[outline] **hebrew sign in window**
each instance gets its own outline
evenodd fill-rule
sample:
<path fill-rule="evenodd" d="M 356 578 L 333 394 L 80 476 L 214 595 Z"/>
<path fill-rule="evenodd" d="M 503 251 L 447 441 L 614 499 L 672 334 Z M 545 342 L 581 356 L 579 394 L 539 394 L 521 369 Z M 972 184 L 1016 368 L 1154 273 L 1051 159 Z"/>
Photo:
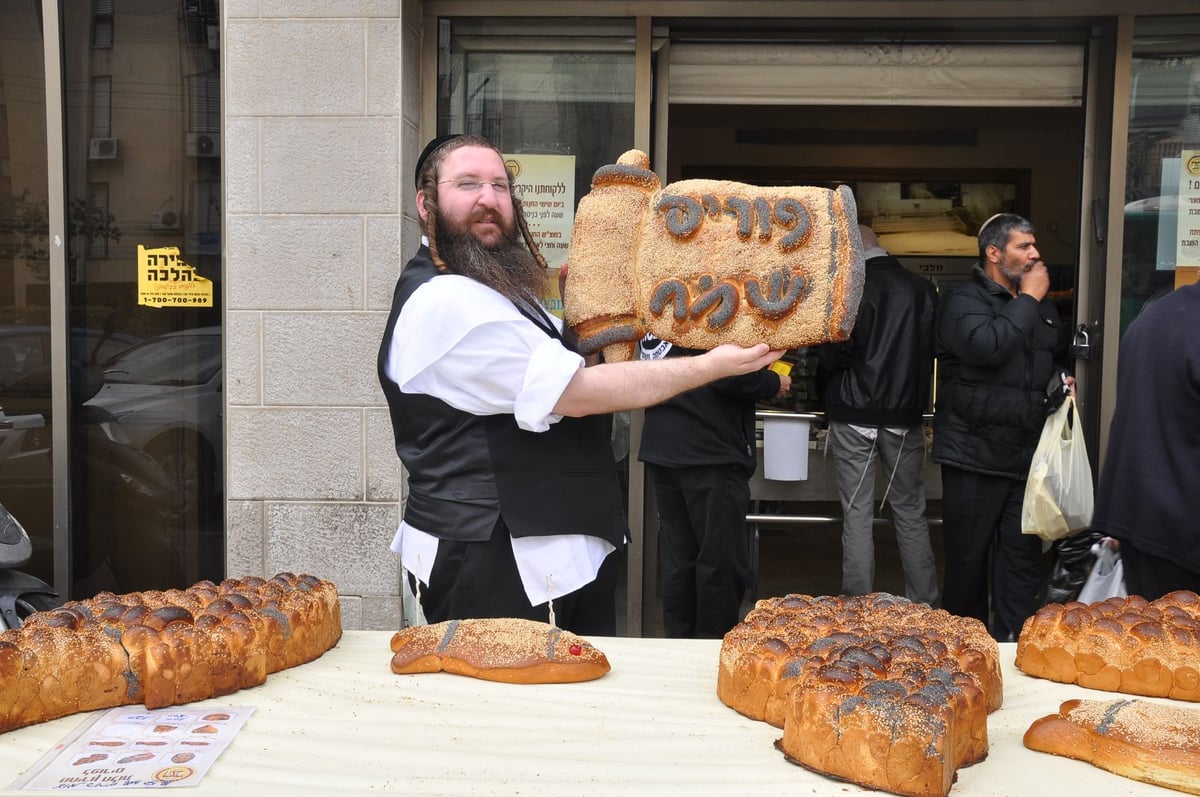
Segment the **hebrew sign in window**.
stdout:
<path fill-rule="evenodd" d="M 181 260 L 178 247 L 163 247 L 150 249 L 138 244 L 138 304 L 153 307 L 188 306 L 199 307 L 211 307 L 213 302 L 213 285 L 211 281 L 195 273 L 194 268 Z"/>

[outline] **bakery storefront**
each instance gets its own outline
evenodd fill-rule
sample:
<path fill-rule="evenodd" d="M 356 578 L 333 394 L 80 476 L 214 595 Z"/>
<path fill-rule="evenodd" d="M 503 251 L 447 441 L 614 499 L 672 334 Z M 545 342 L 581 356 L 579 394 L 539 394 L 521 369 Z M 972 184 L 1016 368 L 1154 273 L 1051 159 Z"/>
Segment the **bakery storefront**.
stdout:
<path fill-rule="evenodd" d="M 592 173 L 636 147 L 666 183 L 691 177 L 850 188 L 859 212 L 907 267 L 944 289 L 969 273 L 979 221 L 1002 209 L 1032 218 L 1066 328 L 1079 333 L 1073 353 L 1093 463 L 1099 461 L 1112 419 L 1120 331 L 1149 304 L 1200 274 L 1199 183 L 1182 175 L 1200 153 L 1200 12 L 1194 0 L 827 1 L 791 0 L 341 0 L 331 3 L 242 0 L 47 0 L 0 4 L 0 502 L 16 510 L 36 539 L 31 570 L 74 599 L 110 588 L 168 601 L 148 613 L 100 595 L 88 611 L 41 615 L 44 643 L 12 630 L 0 645 L 0 791 L 109 789 L 128 796 L 175 782 L 203 795 L 431 794 L 715 795 L 768 793 L 842 795 L 876 788 L 911 795 L 1166 794 L 1070 758 L 1095 741 L 1095 727 L 1045 756 L 1026 747 L 1025 732 L 1072 698 L 1111 701 L 1087 720 L 1110 730 L 1125 709 L 1170 730 L 1177 758 L 1142 743 L 1094 757 L 1196 790 L 1196 722 L 1173 712 L 1198 701 L 1195 600 L 1141 615 L 1116 606 L 1047 608 L 1023 649 L 929 620 L 942 613 L 883 597 L 838 598 L 838 523 L 809 351 L 789 351 L 794 395 L 759 414 L 784 425 L 792 446 L 779 474 L 764 459 L 754 484 L 759 596 L 777 598 L 740 626 L 747 633 L 727 660 L 724 639 L 659 639 L 654 514 L 637 456 L 640 415 L 614 422 L 613 449 L 628 457 L 631 543 L 621 635 L 592 640 L 612 669 L 583 683 L 513 683 L 389 668 L 405 605 L 391 541 L 405 493 L 373 362 L 397 271 L 418 243 L 410 175 L 422 143 L 440 132 L 482 132 L 506 153 L 547 260 L 561 266 Z M 783 705 L 780 675 L 803 669 L 832 732 L 788 733 L 720 694 L 729 660 L 746 666 L 730 691 Z M 197 586 L 230 619 L 198 622 L 155 588 L 226 576 L 242 578 L 240 598 Z M 828 759 L 857 747 L 885 777 L 805 759 L 803 739 L 831 737 Z M 310 608 L 280 602 L 277 586 L 254 577 L 288 570 L 316 575 L 282 579 Z M 305 652 L 266 667 L 264 628 Z M 828 669 L 794 658 L 816 638 L 843 660 Z M 241 723 L 199 770 L 195 751 L 235 716 Z M 914 784 L 890 757 L 937 767 L 933 784 Z M 550 657 L 559 631 L 548 628 L 522 664 Z M 147 683 L 161 689 L 166 722 L 144 707 Z M 841 737 L 863 703 L 883 717 Z M 231 656 L 266 680 L 231 683 Z M 846 607 L 869 607 L 870 640 L 839 631 L 866 628 Z M 930 717 L 967 729 L 948 744 Z M 937 468 L 929 466 L 930 514 L 937 515 Z M 908 669 L 882 684 L 883 658 Z M 176 421 L 164 437 L 143 434 L 162 418 Z M 1156 649 L 1135 661 L 1138 634 Z M 856 680 L 870 700 L 838 690 Z M 135 625 L 127 654 L 119 623 Z M 241 612 L 258 591 L 272 599 Z"/>
<path fill-rule="evenodd" d="M 1073 334 L 1074 364 L 1093 462 L 1098 462 L 1110 420 L 1118 333 L 1148 302 L 1197 276 L 1196 259 L 1185 246 L 1196 235 L 1180 223 L 1180 160 L 1200 147 L 1200 15 L 1160 16 L 1185 9 L 1167 4 L 1100 4 L 1042 3 L 1034 16 L 1004 17 L 992 3 L 883 3 L 860 15 L 852 2 L 836 9 L 856 16 L 832 19 L 805 3 L 644 3 L 646 17 L 604 16 L 605 3 L 547 5 L 512 2 L 499 17 L 493 4 L 426 2 L 425 18 L 422 70 L 422 136 L 462 130 L 492 137 L 521 172 L 531 221 L 552 267 L 565 260 L 573 206 L 589 189 L 591 173 L 632 147 L 646 151 L 663 183 L 690 178 L 728 179 L 754 184 L 849 185 L 856 195 L 860 220 L 872 226 L 886 249 L 942 290 L 965 277 L 977 256 L 976 230 L 996 211 L 1017 212 L 1033 220 L 1064 324 Z M 798 450 L 777 466 L 767 452 L 753 483 L 752 521 L 759 553 L 761 594 L 771 594 L 771 567 L 802 568 L 818 547 L 833 545 L 840 521 L 831 461 L 826 455 L 813 353 L 801 349 L 787 354 L 794 379 L 789 399 L 760 407 L 760 417 Z M 639 413 L 632 413 L 627 431 L 618 419 L 613 447 L 629 456 L 631 522 L 635 539 L 630 560 L 630 627 L 654 633 L 655 544 L 653 507 L 637 458 Z M 937 465 L 928 463 L 926 479 L 936 537 L 941 487 Z M 811 585 L 815 595 L 839 590 L 836 564 L 827 584 Z"/>
<path fill-rule="evenodd" d="M 942 287 L 964 278 L 974 257 L 973 231 L 995 210 L 1014 210 L 1033 219 L 1063 318 L 1079 334 L 1075 366 L 1093 464 L 1102 456 L 1113 406 L 1118 334 L 1145 305 L 1197 274 L 1197 232 L 1184 222 L 1189 188 L 1180 167 L 1200 146 L 1200 16 L 1192 0 L 975 2 L 650 1 L 345 0 L 336 4 L 183 0 L 0 3 L 0 497 L 35 538 L 31 571 L 67 597 L 192 583 L 203 578 L 317 568 L 340 585 L 349 627 L 392 628 L 403 612 L 400 570 L 388 549 L 405 491 L 372 361 L 397 271 L 418 241 L 409 176 L 422 143 L 439 132 L 466 131 L 489 135 L 510 157 L 535 232 L 552 266 L 566 258 L 576 207 L 596 169 L 637 147 L 664 182 L 693 177 L 850 187 L 863 217 L 907 266 Z M 792 351 L 793 395 L 761 410 L 793 435 L 786 478 L 754 477 L 760 592 L 836 592 L 836 540 L 837 514 L 809 351 Z M 635 413 L 615 423 L 613 448 L 628 457 L 633 545 L 629 561 L 627 634 L 657 634 L 655 517 L 637 459 L 640 418 Z M 941 486 L 931 464 L 927 481 L 935 520 Z"/>

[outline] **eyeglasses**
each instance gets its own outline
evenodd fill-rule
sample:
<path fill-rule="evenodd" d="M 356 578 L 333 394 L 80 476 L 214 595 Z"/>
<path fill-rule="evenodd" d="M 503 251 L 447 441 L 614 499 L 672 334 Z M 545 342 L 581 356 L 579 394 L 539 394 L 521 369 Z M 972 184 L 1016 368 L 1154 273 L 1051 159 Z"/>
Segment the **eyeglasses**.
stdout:
<path fill-rule="evenodd" d="M 438 184 L 452 184 L 456 190 L 468 194 L 478 193 L 485 185 L 490 186 L 497 193 L 509 195 L 511 184 L 508 180 L 482 180 L 468 177 L 439 181 Z"/>

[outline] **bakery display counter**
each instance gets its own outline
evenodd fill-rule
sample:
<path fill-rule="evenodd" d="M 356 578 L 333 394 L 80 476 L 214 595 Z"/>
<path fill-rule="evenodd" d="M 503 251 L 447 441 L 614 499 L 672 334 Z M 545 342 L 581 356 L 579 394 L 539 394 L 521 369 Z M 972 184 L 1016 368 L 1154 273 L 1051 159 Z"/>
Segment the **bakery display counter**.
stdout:
<path fill-rule="evenodd" d="M 772 745 L 782 731 L 732 712 L 715 697 L 719 641 L 639 638 L 592 638 L 611 661 L 612 671 L 595 682 L 553 685 L 508 685 L 445 674 L 397 676 L 389 670 L 391 632 L 348 631 L 334 648 L 314 662 L 270 675 L 265 685 L 190 706 L 254 706 L 253 714 L 198 787 L 189 794 L 316 795 L 391 792 L 416 795 L 617 794 L 689 795 L 770 794 L 839 795 L 868 792 L 788 763 Z M 1110 700 L 1120 696 L 1031 678 L 1014 669 L 1015 644 L 1001 645 L 1005 706 L 988 717 L 990 752 L 985 762 L 960 770 L 951 795 L 1013 795 L 1059 797 L 1067 793 L 1163 796 L 1172 792 L 1115 776 L 1090 765 L 1025 749 L 1020 738 L 1034 719 L 1057 711 L 1060 701 L 1077 697 Z M 5 788 L 92 715 L 76 715 L 5 733 L 0 744 L 0 788 Z M 142 788 L 102 792 L 146 795 Z"/>

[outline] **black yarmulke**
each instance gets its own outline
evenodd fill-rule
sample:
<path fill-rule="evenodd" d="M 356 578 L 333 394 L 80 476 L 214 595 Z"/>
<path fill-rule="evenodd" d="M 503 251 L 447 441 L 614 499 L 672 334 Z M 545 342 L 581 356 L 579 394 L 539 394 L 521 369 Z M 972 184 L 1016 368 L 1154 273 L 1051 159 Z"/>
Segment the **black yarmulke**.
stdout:
<path fill-rule="evenodd" d="M 436 137 L 428 142 L 417 159 L 414 176 L 414 183 L 417 188 L 420 188 L 420 177 L 426 163 L 430 156 L 441 147 L 447 143 L 462 136 L 462 134 L 455 133 Z"/>

